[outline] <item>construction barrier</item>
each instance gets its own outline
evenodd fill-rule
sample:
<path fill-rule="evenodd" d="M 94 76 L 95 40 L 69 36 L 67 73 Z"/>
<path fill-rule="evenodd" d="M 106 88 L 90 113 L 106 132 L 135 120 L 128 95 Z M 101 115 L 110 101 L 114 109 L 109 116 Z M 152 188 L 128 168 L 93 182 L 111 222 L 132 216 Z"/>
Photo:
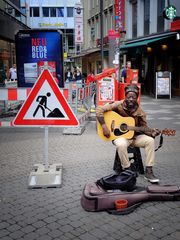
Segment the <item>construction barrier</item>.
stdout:
<path fill-rule="evenodd" d="M 90 116 L 92 101 L 91 103 L 91 98 L 93 94 L 95 91 L 95 84 L 89 84 L 88 86 L 81 84 L 68 83 L 68 88 L 66 84 L 66 88 L 61 89 L 61 91 L 72 109 L 77 116 L 80 123 L 81 125 Z M 31 88 L 0 88 L 0 101 L 24 101 L 28 98 L 27 97 L 31 90 Z M 13 126 L 11 121 L 0 121 L 0 127 L 9 127 Z M 82 108 L 86 110 L 79 116 L 78 109 Z"/>

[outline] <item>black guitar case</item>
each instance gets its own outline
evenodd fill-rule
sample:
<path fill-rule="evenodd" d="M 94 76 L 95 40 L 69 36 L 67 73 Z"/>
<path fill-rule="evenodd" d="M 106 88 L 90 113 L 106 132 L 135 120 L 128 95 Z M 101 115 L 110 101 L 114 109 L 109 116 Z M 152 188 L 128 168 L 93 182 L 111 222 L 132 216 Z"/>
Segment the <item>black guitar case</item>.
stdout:
<path fill-rule="evenodd" d="M 131 192 L 127 192 L 119 190 L 106 190 L 96 183 L 89 183 L 85 185 L 81 198 L 81 206 L 87 211 L 95 212 L 104 210 L 110 213 L 115 214 L 127 214 L 131 212 L 138 206 L 143 202 L 152 201 L 180 201 L 180 187 L 175 185 L 151 185 L 145 188 L 141 187 L 137 187 Z M 123 199 L 127 200 L 128 204 L 125 209 L 120 209 L 116 210 L 115 205 L 115 201 L 119 199 Z"/>

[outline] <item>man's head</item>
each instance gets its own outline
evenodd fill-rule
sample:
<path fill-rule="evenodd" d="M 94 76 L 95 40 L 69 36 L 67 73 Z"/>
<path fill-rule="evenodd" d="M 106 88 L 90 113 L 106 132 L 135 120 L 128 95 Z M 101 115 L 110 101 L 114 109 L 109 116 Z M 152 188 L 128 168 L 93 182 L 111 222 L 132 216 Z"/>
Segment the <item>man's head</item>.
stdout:
<path fill-rule="evenodd" d="M 127 69 L 130 69 L 131 67 L 131 62 L 129 61 L 127 61 L 126 65 Z"/>
<path fill-rule="evenodd" d="M 137 105 L 137 101 L 139 93 L 139 88 L 135 85 L 129 85 L 125 87 L 125 101 L 128 108 L 133 108 Z"/>
<path fill-rule="evenodd" d="M 138 98 L 139 92 L 139 88 L 135 85 L 127 85 L 125 88 L 125 96 L 130 92 L 134 92 L 137 96 Z"/>

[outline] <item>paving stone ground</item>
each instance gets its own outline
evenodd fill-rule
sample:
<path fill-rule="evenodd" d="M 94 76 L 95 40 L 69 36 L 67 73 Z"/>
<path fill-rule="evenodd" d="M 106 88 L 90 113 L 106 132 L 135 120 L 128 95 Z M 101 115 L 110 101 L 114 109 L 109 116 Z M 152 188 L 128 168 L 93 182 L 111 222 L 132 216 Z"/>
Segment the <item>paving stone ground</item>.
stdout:
<path fill-rule="evenodd" d="M 49 128 L 49 163 L 63 163 L 63 179 L 61 188 L 52 188 L 28 189 L 28 178 L 34 164 L 43 163 L 44 132 L 43 128 L 0 128 L 0 230 L 0 240 L 11 240 L 15 239 L 20 240 L 67 240 L 71 239 L 84 240 L 94 240 L 98 239 L 111 240 L 155 240 L 159 239 L 166 240 L 180 240 L 180 202 L 150 202 L 144 203 L 131 214 L 118 216 L 109 214 L 105 212 L 87 212 L 80 206 L 80 200 L 83 188 L 86 183 L 94 181 L 113 172 L 112 170 L 115 153 L 115 147 L 109 142 L 104 142 L 96 135 L 96 121 L 90 121 L 82 135 L 62 135 L 62 128 Z M 161 180 L 160 184 L 176 184 L 180 186 L 180 98 L 164 99 L 156 99 L 145 96 L 141 96 L 141 104 L 148 114 L 148 119 L 150 126 L 161 129 L 168 128 L 176 130 L 176 135 L 172 137 L 164 136 L 164 144 L 156 153 L 156 158 L 155 173 Z M 143 175 L 138 175 L 137 184 L 141 186 L 145 186 L 149 185 L 144 179 Z M 159 138 L 156 138 L 156 144 L 158 145 Z M 142 155 L 144 159 L 144 154 L 142 149 Z"/>

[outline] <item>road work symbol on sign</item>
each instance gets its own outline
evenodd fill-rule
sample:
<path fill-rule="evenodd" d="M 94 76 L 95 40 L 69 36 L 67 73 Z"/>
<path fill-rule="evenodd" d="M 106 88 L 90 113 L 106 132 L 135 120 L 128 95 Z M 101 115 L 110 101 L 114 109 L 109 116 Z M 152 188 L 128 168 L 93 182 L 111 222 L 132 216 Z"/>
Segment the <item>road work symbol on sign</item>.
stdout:
<path fill-rule="evenodd" d="M 42 113 L 42 115 L 45 119 L 45 114 L 46 109 L 51 112 L 46 116 L 46 117 L 51 118 L 49 117 L 54 117 L 61 118 L 65 117 L 62 113 L 58 108 L 55 108 L 52 112 L 47 106 L 47 97 L 50 97 L 51 95 L 50 91 L 49 93 L 48 91 L 45 97 L 44 95 L 42 96 L 38 96 L 36 100 L 36 102 L 38 102 L 37 108 L 35 110 L 33 114 L 33 116 L 34 118 L 40 109 Z"/>
<path fill-rule="evenodd" d="M 78 126 L 79 124 L 77 119 L 59 88 L 59 87 L 53 77 L 49 71 L 45 69 L 35 83 L 28 96 L 26 100 L 22 106 L 13 122 L 13 126 Z"/>

